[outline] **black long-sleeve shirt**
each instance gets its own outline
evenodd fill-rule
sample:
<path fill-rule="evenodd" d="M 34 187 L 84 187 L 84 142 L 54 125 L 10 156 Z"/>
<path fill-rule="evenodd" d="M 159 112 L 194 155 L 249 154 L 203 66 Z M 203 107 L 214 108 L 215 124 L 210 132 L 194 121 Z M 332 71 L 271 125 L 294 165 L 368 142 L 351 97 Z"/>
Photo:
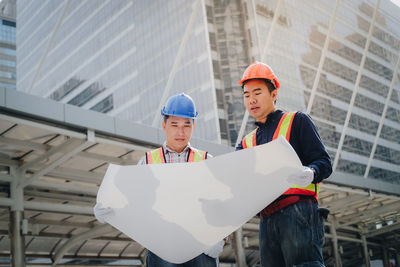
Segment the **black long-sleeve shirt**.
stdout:
<path fill-rule="evenodd" d="M 296 152 L 303 165 L 315 169 L 316 174 L 312 183 L 317 183 L 330 176 L 332 169 L 331 160 L 320 138 L 319 134 L 315 125 L 311 119 L 307 114 L 301 112 L 297 112 L 293 120 L 291 130 L 289 142 Z M 265 123 L 256 122 L 258 129 L 256 133 L 256 141 L 257 145 L 264 144 L 272 141 L 273 135 L 284 112 L 280 110 L 276 110 L 269 114 Z M 239 150 L 243 149 L 241 142 L 235 150 Z"/>

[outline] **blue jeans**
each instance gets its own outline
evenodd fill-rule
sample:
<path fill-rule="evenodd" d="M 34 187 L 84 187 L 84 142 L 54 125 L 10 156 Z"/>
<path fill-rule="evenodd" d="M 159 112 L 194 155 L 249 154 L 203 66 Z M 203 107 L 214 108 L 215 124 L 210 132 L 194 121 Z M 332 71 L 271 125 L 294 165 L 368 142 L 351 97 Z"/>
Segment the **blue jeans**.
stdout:
<path fill-rule="evenodd" d="M 283 267 L 324 267 L 322 252 L 322 248 L 324 243 L 324 224 L 323 220 L 318 212 L 318 204 L 309 200 L 305 201 L 299 202 L 282 209 L 268 216 L 261 219 L 260 224 L 259 240 L 260 252 L 261 266 L 266 267 L 274 267 L 278 266 Z"/>
<path fill-rule="evenodd" d="M 176 264 L 168 262 L 162 259 L 150 251 L 148 249 L 146 259 L 146 266 L 149 267 L 203 267 L 217 267 L 218 265 L 218 259 L 213 258 L 203 253 L 196 257 L 191 260 L 181 264 Z"/>

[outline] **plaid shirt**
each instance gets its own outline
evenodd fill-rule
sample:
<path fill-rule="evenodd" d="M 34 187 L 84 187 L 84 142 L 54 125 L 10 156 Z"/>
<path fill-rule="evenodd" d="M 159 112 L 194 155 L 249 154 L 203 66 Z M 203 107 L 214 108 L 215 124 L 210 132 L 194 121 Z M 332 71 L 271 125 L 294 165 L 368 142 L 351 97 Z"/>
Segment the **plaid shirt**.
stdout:
<path fill-rule="evenodd" d="M 189 142 L 187 145 L 181 153 L 177 153 L 177 152 L 167 147 L 166 142 L 164 142 L 163 147 L 164 150 L 166 163 L 180 163 L 187 162 L 188 154 L 190 150 L 188 148 L 192 149 L 194 148 L 190 146 Z M 143 156 L 136 165 L 145 165 L 146 163 L 146 156 Z M 211 158 L 213 156 L 208 153 L 207 154 L 207 158 Z"/>

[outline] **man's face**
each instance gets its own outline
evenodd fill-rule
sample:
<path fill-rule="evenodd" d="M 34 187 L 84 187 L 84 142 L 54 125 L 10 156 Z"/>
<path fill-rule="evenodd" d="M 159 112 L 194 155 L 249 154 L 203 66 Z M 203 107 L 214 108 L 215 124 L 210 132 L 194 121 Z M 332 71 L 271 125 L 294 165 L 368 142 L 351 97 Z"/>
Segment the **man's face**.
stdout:
<path fill-rule="evenodd" d="M 244 86 L 243 92 L 244 100 L 244 104 L 250 115 L 254 117 L 259 122 L 265 123 L 268 115 L 275 110 L 274 103 L 277 97 L 277 90 L 275 90 L 270 93 L 268 88 L 265 82 L 261 80 L 249 80 Z"/>
<path fill-rule="evenodd" d="M 170 116 L 167 121 L 162 124 L 164 132 L 166 133 L 166 139 L 167 139 L 166 143 L 168 147 L 179 153 L 182 152 L 189 142 L 194 129 L 194 123 L 192 119 L 185 118 L 173 116 Z"/>

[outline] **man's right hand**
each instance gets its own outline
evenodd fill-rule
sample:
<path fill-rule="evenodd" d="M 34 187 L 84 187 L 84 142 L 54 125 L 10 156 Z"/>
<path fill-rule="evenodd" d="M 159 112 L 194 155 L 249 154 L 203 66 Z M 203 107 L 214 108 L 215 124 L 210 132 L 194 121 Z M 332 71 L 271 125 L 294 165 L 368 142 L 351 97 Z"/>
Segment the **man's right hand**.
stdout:
<path fill-rule="evenodd" d="M 222 251 L 225 243 L 222 239 L 221 241 L 218 242 L 213 246 L 207 249 L 204 253 L 205 254 L 213 258 L 217 258 Z"/>
<path fill-rule="evenodd" d="M 97 220 L 101 223 L 105 223 L 105 221 L 108 217 L 114 213 L 114 212 L 111 208 L 107 207 L 107 208 L 102 207 L 102 205 L 98 203 L 94 206 L 93 211 L 94 209 L 94 214 Z"/>

